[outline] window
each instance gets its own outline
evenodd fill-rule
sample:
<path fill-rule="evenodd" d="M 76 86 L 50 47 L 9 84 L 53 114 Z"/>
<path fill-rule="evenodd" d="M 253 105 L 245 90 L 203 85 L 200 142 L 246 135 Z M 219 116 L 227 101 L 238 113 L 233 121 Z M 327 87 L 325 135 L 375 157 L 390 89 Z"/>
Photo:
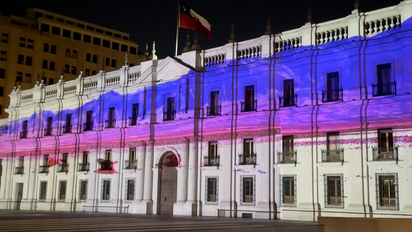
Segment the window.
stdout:
<path fill-rule="evenodd" d="M 45 17 L 48 19 L 50 19 L 54 20 L 54 16 L 48 15 L 46 13 Z"/>
<path fill-rule="evenodd" d="M 56 27 L 53 26 L 52 29 L 52 34 L 56 35 L 60 35 L 60 28 Z"/>
<path fill-rule="evenodd" d="M 0 97 L 3 97 L 3 88 L 5 87 L 0 86 Z"/>
<path fill-rule="evenodd" d="M 243 142 L 243 154 L 239 155 L 239 164 L 241 165 L 252 164 L 256 164 L 256 156 L 254 153 L 254 146 L 253 139 L 244 139 Z"/>
<path fill-rule="evenodd" d="M 66 49 L 65 57 L 66 55 L 66 57 L 70 57 L 71 55 L 70 56 L 71 52 L 71 49 Z"/>
<path fill-rule="evenodd" d="M 110 182 L 112 181 L 108 180 L 103 180 L 102 189 L 102 200 L 110 200 Z"/>
<path fill-rule="evenodd" d="M 71 38 L 71 31 L 69 30 L 63 29 L 63 37 L 70 38 Z"/>
<path fill-rule="evenodd" d="M 122 53 L 123 52 L 127 52 L 128 50 L 128 46 L 127 45 L 123 45 L 122 43 L 121 48 Z"/>
<path fill-rule="evenodd" d="M 112 36 L 114 34 L 112 32 L 106 31 L 105 30 L 105 34 L 108 35 Z"/>
<path fill-rule="evenodd" d="M 40 17 L 43 17 L 43 13 L 37 12 L 35 12 L 35 17 L 36 19 Z"/>
<path fill-rule="evenodd" d="M 66 195 L 67 181 L 60 181 L 59 194 L 59 200 L 61 200 L 61 201 L 66 199 Z"/>
<path fill-rule="evenodd" d="M 297 197 L 296 190 L 297 190 L 296 185 L 296 175 L 294 176 L 280 176 L 280 185 L 281 205 L 296 206 L 296 195 Z"/>
<path fill-rule="evenodd" d="M 53 122 L 53 117 L 48 117 L 47 120 L 47 127 L 45 131 L 45 136 L 52 135 L 52 131 L 53 127 L 52 128 Z"/>
<path fill-rule="evenodd" d="M 71 121 L 72 115 L 70 114 L 66 114 L 65 126 L 63 128 L 63 133 L 71 133 L 72 129 Z"/>
<path fill-rule="evenodd" d="M 90 69 L 86 69 L 85 72 L 85 76 L 90 76 Z"/>
<path fill-rule="evenodd" d="M 44 201 L 46 200 L 47 192 L 47 182 L 45 181 L 41 181 L 40 184 L 40 194 L 39 199 L 40 201 Z"/>
<path fill-rule="evenodd" d="M 115 50 L 119 50 L 119 43 L 113 42 L 112 43 L 112 49 Z"/>
<path fill-rule="evenodd" d="M 47 60 L 43 60 L 42 68 L 45 69 L 49 68 L 48 67 L 48 61 Z"/>
<path fill-rule="evenodd" d="M 2 42 L 4 43 L 8 43 L 8 34 L 4 33 L 2 33 Z"/>
<path fill-rule="evenodd" d="M 44 44 L 43 51 L 48 53 L 49 51 L 49 44 L 45 43 Z"/>
<path fill-rule="evenodd" d="M 50 26 L 46 24 L 44 24 L 42 23 L 40 28 L 41 32 L 45 32 L 49 33 L 50 31 Z"/>
<path fill-rule="evenodd" d="M 92 70 L 92 75 L 96 75 L 97 73 L 97 71 L 96 70 Z"/>
<path fill-rule="evenodd" d="M 28 121 L 26 120 L 22 122 L 22 131 L 20 133 L 20 138 L 27 138 L 28 125 Z"/>
<path fill-rule="evenodd" d="M 105 58 L 105 66 L 109 67 L 110 65 L 110 58 Z"/>
<path fill-rule="evenodd" d="M 26 73 L 23 80 L 21 81 L 28 83 L 32 82 L 31 81 L 31 74 L 27 73 Z"/>
<path fill-rule="evenodd" d="M 373 160 L 378 160 L 376 161 L 383 160 L 398 160 L 397 147 L 394 147 L 393 138 L 393 133 L 392 129 L 388 128 L 386 129 L 379 129 L 378 132 L 378 147 L 373 148 Z"/>
<path fill-rule="evenodd" d="M 137 123 L 138 116 L 139 110 L 139 105 L 140 104 L 136 103 L 132 105 L 132 115 L 129 122 L 129 125 L 136 125 Z"/>
<path fill-rule="evenodd" d="M 344 206 L 343 191 L 343 176 L 341 175 L 326 175 L 325 178 L 325 192 L 326 190 L 325 199 L 325 207 L 343 208 Z"/>
<path fill-rule="evenodd" d="M 72 21 L 67 20 L 66 23 L 70 25 L 74 25 L 76 24 Z"/>
<path fill-rule="evenodd" d="M 136 155 L 136 148 L 134 147 L 129 149 L 129 156 L 127 161 L 126 159 L 125 168 L 126 169 L 135 169 L 137 168 Z"/>
<path fill-rule="evenodd" d="M 80 41 L 81 41 L 81 34 L 76 32 L 73 32 L 73 39 Z"/>
<path fill-rule="evenodd" d="M 5 69 L 0 69 L 0 79 L 4 79 L 5 77 Z"/>
<path fill-rule="evenodd" d="M 94 31 L 94 27 L 88 26 L 86 26 L 87 30 L 89 30 Z"/>
<path fill-rule="evenodd" d="M 103 47 L 110 48 L 110 41 L 106 40 L 103 40 Z"/>
<path fill-rule="evenodd" d="M 92 111 L 87 111 L 86 114 L 86 123 L 84 125 L 84 129 L 85 131 L 92 130 L 92 123 L 93 125 L 92 116 Z"/>
<path fill-rule="evenodd" d="M 219 157 L 217 152 L 218 150 L 218 142 L 216 141 L 210 141 L 208 147 L 209 147 L 208 152 L 208 156 L 205 165 L 210 166 L 219 166 Z"/>
<path fill-rule="evenodd" d="M 104 33 L 104 31 L 102 29 L 96 28 L 96 32 L 100 33 Z"/>
<path fill-rule="evenodd" d="M 296 106 L 296 101 L 297 97 L 294 92 L 294 79 L 283 80 L 283 97 L 280 97 L 280 107 L 285 107 Z"/>
<path fill-rule="evenodd" d="M 49 78 L 48 85 L 50 85 L 54 84 L 54 78 Z"/>
<path fill-rule="evenodd" d="M 79 199 L 82 200 L 87 200 L 87 196 L 88 182 L 87 180 L 81 180 L 80 183 L 80 194 Z"/>
<path fill-rule="evenodd" d="M 83 152 L 82 163 L 79 164 L 79 171 L 89 171 L 89 152 L 87 151 L 85 151 Z"/>
<path fill-rule="evenodd" d="M 2 60 L 6 61 L 7 57 L 7 52 L 5 51 L 1 51 L 0 54 L 0 60 Z"/>
<path fill-rule="evenodd" d="M 343 161 L 343 150 L 339 148 L 339 132 L 328 132 L 327 135 L 327 148 L 325 152 L 321 152 L 323 153 L 323 158 L 322 156 L 323 162 L 339 162 Z"/>
<path fill-rule="evenodd" d="M 24 55 L 18 55 L 18 64 L 24 64 Z"/>
<path fill-rule="evenodd" d="M 118 38 L 121 38 L 121 35 L 115 33 L 114 36 Z"/>
<path fill-rule="evenodd" d="M 114 67 L 115 69 L 116 65 L 116 61 L 117 60 L 113 59 L 111 61 L 111 67 Z"/>
<path fill-rule="evenodd" d="M 72 58 L 77 59 L 77 50 L 73 50 L 72 53 Z"/>
<path fill-rule="evenodd" d="M 110 161 L 112 160 L 112 150 L 111 149 L 107 149 L 105 152 L 105 160 Z"/>
<path fill-rule="evenodd" d="M 127 180 L 127 188 L 126 193 L 127 191 L 127 197 L 126 199 L 130 201 L 134 200 L 135 185 L 135 181 L 134 179 L 131 179 Z"/>
<path fill-rule="evenodd" d="M 101 39 L 96 37 L 94 37 L 93 40 L 93 44 L 95 45 L 99 45 L 100 47 L 101 43 Z"/>
<path fill-rule="evenodd" d="M 377 84 L 373 85 L 373 96 L 382 96 L 387 95 L 396 94 L 396 82 L 392 81 L 391 83 L 391 65 L 392 64 L 388 63 L 387 64 L 383 64 L 377 65 Z"/>
<path fill-rule="evenodd" d="M 296 163 L 296 153 L 294 149 L 294 136 L 292 135 L 288 135 L 290 136 L 283 136 L 282 139 L 282 151 L 283 152 L 279 153 L 278 160 L 279 163 Z"/>
<path fill-rule="evenodd" d="M 72 66 L 71 69 L 71 74 L 76 75 L 76 66 Z"/>
<path fill-rule="evenodd" d="M 28 38 L 27 44 L 27 48 L 32 49 L 33 49 L 33 40 L 29 39 Z"/>
<path fill-rule="evenodd" d="M 135 47 L 130 47 L 130 53 L 133 54 L 137 54 L 137 48 Z"/>
<path fill-rule="evenodd" d="M 255 111 L 257 106 L 257 102 L 255 101 L 254 86 L 252 85 L 248 86 L 245 86 L 245 89 L 244 102 L 241 103 L 241 110 L 242 112 Z"/>
<path fill-rule="evenodd" d="M 376 187 L 377 205 L 377 209 L 380 210 L 399 210 L 399 197 L 398 182 L 398 178 L 397 173 L 376 173 Z"/>
<path fill-rule="evenodd" d="M 109 109 L 108 116 L 108 120 L 106 122 L 106 128 L 114 128 L 116 123 L 115 116 L 115 109 L 114 107 L 110 107 Z"/>
<path fill-rule="evenodd" d="M 70 67 L 69 65 L 65 65 L 64 69 L 64 73 L 69 73 Z"/>
<path fill-rule="evenodd" d="M 164 115 L 163 119 L 164 121 L 173 120 L 175 119 L 175 99 L 174 97 L 170 97 L 168 98 L 167 99 L 166 106 L 164 110 Z"/>
<path fill-rule="evenodd" d="M 91 36 L 87 35 L 83 35 L 83 41 L 87 43 L 91 43 Z"/>
<path fill-rule="evenodd" d="M 49 69 L 54 71 L 55 69 L 55 62 L 51 61 L 50 61 L 49 65 Z"/>
<path fill-rule="evenodd" d="M 93 63 L 97 63 L 97 55 L 93 55 L 92 63 L 93 61 Z"/>
<path fill-rule="evenodd" d="M 216 177 L 206 177 L 206 198 L 206 203 L 211 202 L 218 202 L 218 178 Z"/>
<path fill-rule="evenodd" d="M 128 36 L 123 36 L 123 38 L 124 40 L 128 40 L 129 39 Z"/>
<path fill-rule="evenodd" d="M 221 113 L 221 107 L 219 103 L 219 91 L 212 91 L 210 95 L 210 107 L 208 107 L 207 112 L 208 115 L 220 115 Z"/>
<path fill-rule="evenodd" d="M 27 56 L 26 59 L 26 65 L 28 66 L 32 66 L 32 57 L 31 56 Z"/>
<path fill-rule="evenodd" d="M 22 81 L 23 77 L 23 73 L 21 72 L 17 72 L 16 81 Z"/>
<path fill-rule="evenodd" d="M 56 45 L 51 45 L 51 49 L 50 53 L 52 54 L 56 54 Z"/>
<path fill-rule="evenodd" d="M 21 156 L 19 157 L 18 166 L 20 169 L 19 171 L 21 171 L 17 174 L 23 174 L 24 172 L 24 156 Z"/>
<path fill-rule="evenodd" d="M 327 89 L 326 91 L 322 91 L 322 100 L 323 102 L 327 102 L 338 101 L 343 99 L 343 92 L 339 87 L 339 72 L 333 72 L 331 73 L 327 73 Z"/>
<path fill-rule="evenodd" d="M 92 54 L 88 53 L 86 55 L 86 60 L 87 62 L 91 62 L 91 55 Z"/>
<path fill-rule="evenodd" d="M 246 204 L 254 203 L 254 196 L 255 192 L 254 183 L 254 177 L 247 177 L 241 176 L 241 188 L 240 186 L 241 194 L 241 203 L 248 203 Z"/>
<path fill-rule="evenodd" d="M 20 37 L 19 47 L 20 46 L 21 47 L 25 47 L 26 41 L 26 39 L 22 37 Z"/>

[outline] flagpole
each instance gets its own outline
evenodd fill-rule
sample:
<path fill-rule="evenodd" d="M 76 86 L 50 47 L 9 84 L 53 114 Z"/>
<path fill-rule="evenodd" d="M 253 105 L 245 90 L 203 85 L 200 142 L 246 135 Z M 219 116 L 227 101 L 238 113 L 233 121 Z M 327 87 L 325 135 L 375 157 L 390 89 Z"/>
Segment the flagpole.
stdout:
<path fill-rule="evenodd" d="M 176 37 L 175 52 L 175 56 L 177 56 L 178 48 L 179 31 L 180 19 L 180 5 L 179 0 L 177 0 L 177 5 L 178 9 L 177 14 L 177 20 L 176 33 Z"/>

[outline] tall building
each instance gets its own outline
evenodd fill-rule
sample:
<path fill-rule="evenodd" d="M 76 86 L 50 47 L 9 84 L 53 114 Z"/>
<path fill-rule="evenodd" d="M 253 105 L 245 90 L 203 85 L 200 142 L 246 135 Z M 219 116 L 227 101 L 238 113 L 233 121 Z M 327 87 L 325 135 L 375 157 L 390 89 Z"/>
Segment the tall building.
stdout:
<path fill-rule="evenodd" d="M 79 75 L 75 80 L 58 82 L 52 85 L 37 84 L 29 90 L 14 89 L 10 94 L 9 117 L 1 120 L 0 152 L 1 162 L 0 209 L 86 211 L 266 218 L 316 221 L 318 216 L 347 217 L 412 217 L 412 156 L 412 83 L 411 64 L 412 44 L 412 1 L 408 0 L 394 6 L 369 12 L 354 11 L 346 17 L 317 24 L 309 22 L 302 27 L 277 34 L 269 33 L 247 41 L 231 42 L 223 46 L 201 51 L 198 45 L 177 57 L 158 60 L 153 47 L 152 59 L 133 67 L 125 65 L 119 70 L 88 76 Z"/>
<path fill-rule="evenodd" d="M 21 85 L 21 89 L 28 89 L 41 80 L 46 84 L 54 84 L 60 79 L 60 75 L 64 75 L 65 80 L 74 80 L 82 69 L 86 76 L 94 75 L 103 69 L 107 71 L 117 70 L 125 64 L 125 53 L 128 52 L 128 60 L 131 65 L 138 65 L 142 59 L 138 54 L 138 45 L 134 42 L 129 40 L 129 34 L 82 21 L 36 8 L 27 9 L 25 16 L 7 15 L 0 15 L 0 117 L 8 117 L 4 109 L 9 105 L 9 98 L 7 94 L 11 92 L 14 86 Z"/>

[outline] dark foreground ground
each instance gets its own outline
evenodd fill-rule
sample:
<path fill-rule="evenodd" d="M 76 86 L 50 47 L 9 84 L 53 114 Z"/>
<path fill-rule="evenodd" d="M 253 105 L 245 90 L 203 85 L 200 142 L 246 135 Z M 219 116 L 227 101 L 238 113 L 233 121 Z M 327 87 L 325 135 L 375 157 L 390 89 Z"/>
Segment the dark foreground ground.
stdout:
<path fill-rule="evenodd" d="M 238 231 L 249 232 L 321 232 L 324 230 L 315 223 L 288 221 L 254 219 L 232 218 L 200 217 L 184 217 L 160 215 L 109 214 L 110 213 L 90 213 L 78 212 L 74 213 L 66 212 L 21 211 L 7 210 L 0 210 L 0 232 L 19 231 L 45 231 L 108 231 L 112 232 L 117 231 L 192 231 L 231 232 Z"/>

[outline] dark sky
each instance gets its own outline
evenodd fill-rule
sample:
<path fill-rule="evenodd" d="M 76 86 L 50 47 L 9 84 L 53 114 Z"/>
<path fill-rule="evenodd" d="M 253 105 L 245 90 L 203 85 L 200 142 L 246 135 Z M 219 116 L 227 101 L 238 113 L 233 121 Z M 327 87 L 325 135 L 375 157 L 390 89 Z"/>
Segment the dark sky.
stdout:
<path fill-rule="evenodd" d="M 212 24 L 212 40 L 206 40 L 204 36 L 199 35 L 202 48 L 209 48 L 224 45 L 230 39 L 230 24 L 235 23 L 235 37 L 237 41 L 247 40 L 262 35 L 266 29 L 267 16 L 272 18 L 272 32 L 279 32 L 300 27 L 306 22 L 308 7 L 312 5 L 313 22 L 318 23 L 348 15 L 354 8 L 354 0 L 287 0 L 283 1 L 273 0 L 181 0 L 181 3 L 185 4 L 207 19 Z M 144 45 L 155 40 L 157 45 L 157 53 L 160 58 L 174 55 L 175 40 L 176 34 L 177 0 L 117 0 L 113 1 L 71 0 L 65 2 L 53 0 L 12 0 L 3 0 L 0 6 L 0 11 L 10 13 L 29 7 L 36 7 L 110 28 L 126 32 L 131 35 L 131 40 L 136 41 L 140 46 L 140 51 L 144 51 Z M 399 4 L 401 0 L 359 0 L 361 11 L 368 11 Z M 181 29 L 179 51 L 181 51 L 187 34 L 187 29 Z"/>

